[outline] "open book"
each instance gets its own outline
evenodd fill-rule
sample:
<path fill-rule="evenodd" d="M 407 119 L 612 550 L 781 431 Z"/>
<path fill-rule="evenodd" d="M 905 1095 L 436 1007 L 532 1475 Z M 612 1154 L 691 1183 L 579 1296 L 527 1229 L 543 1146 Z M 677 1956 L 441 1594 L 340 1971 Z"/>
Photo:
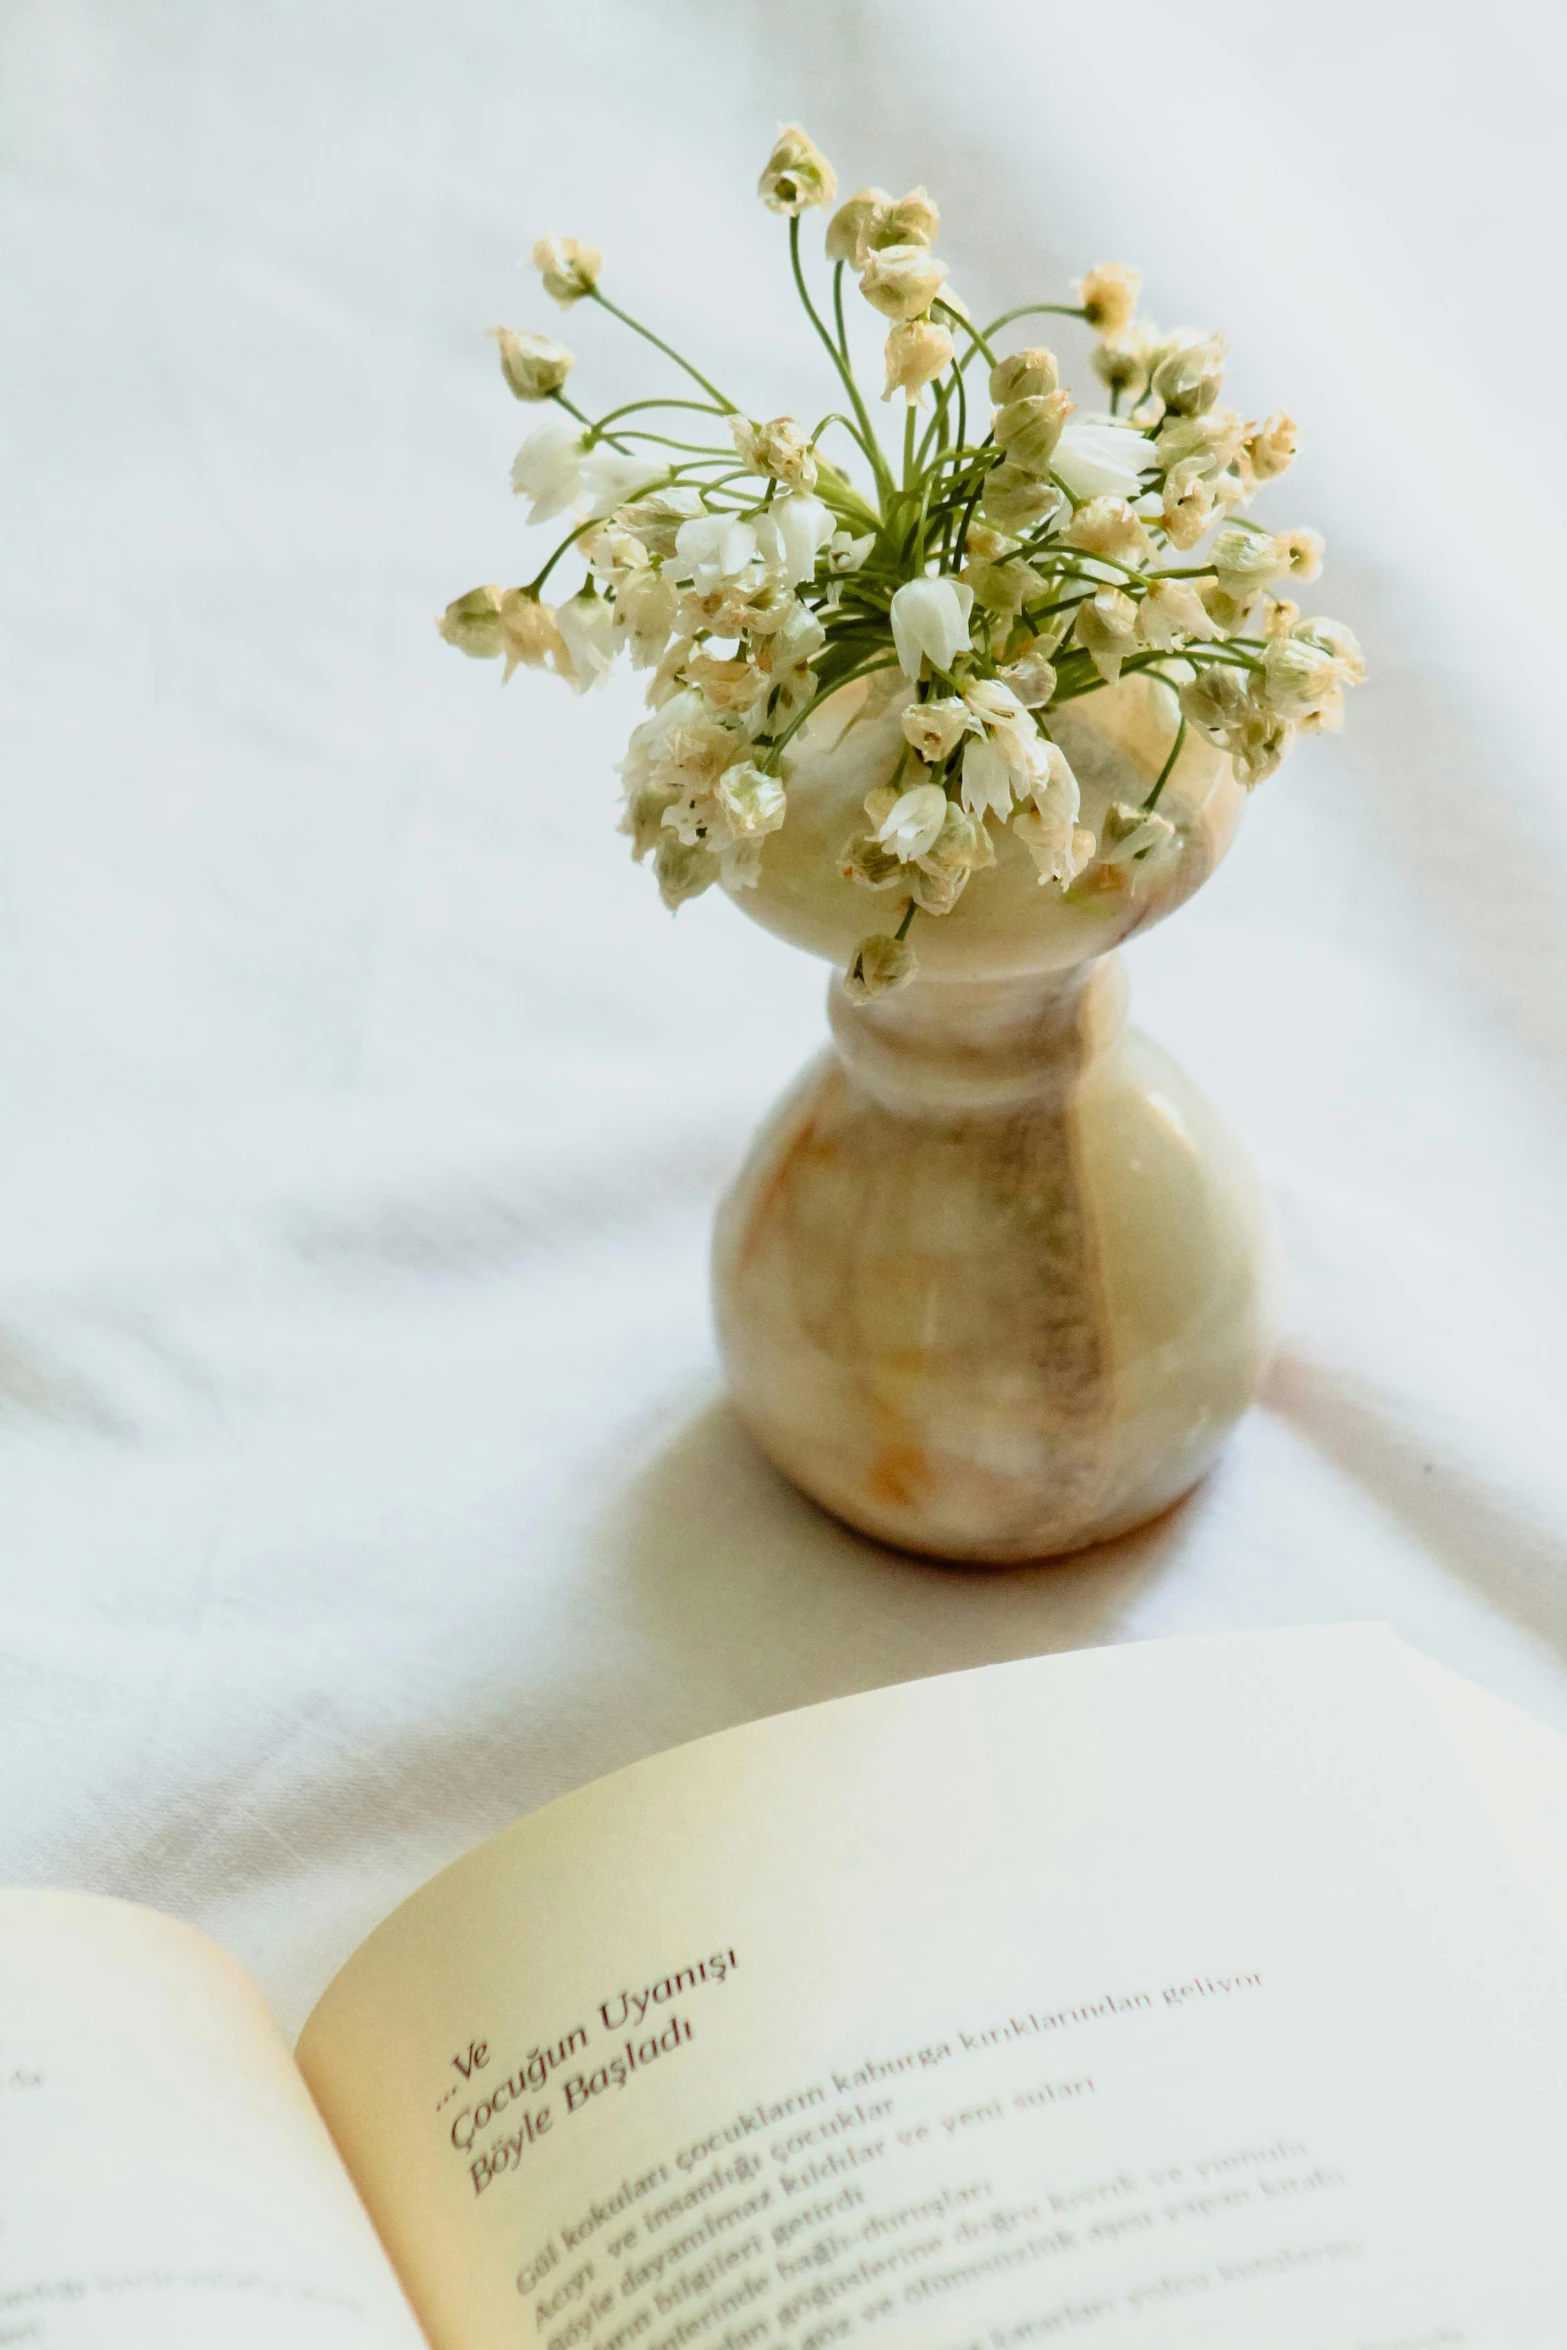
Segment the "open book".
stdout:
<path fill-rule="evenodd" d="M 1098 2350 L 1556 2350 L 1567 2342 L 1567 1762 L 1557 1736 L 1416 1657 L 1381 1628 L 1354 1628 L 1182 1640 L 1007 1664 L 868 1694 L 727 1732 L 623 1771 L 503 1832 L 429 1883 L 372 1934 L 323 1995 L 292 2059 L 244 1971 L 198 1933 L 133 1905 L 59 1892 L 0 1893 L 0 2343 L 52 2350 L 418 2350 L 816 2350 L 841 2342 L 979 2350 L 1079 2342 Z"/>

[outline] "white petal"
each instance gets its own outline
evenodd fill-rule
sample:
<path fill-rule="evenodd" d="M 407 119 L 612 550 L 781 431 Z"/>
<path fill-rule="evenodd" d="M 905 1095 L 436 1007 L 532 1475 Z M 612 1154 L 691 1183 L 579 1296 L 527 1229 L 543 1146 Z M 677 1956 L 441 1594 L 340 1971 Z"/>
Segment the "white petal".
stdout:
<path fill-rule="evenodd" d="M 962 769 L 961 796 L 964 807 L 973 815 L 981 816 L 990 808 L 1004 819 L 1010 816 L 1013 804 L 1012 784 L 1006 763 L 997 749 L 983 738 L 974 738 L 965 747 Z"/>
<path fill-rule="evenodd" d="M 1114 423 L 1067 424 L 1051 458 L 1051 471 L 1077 500 L 1100 495 L 1136 496 L 1141 488 L 1140 475 L 1154 468 L 1156 458 L 1150 441 L 1134 428 Z"/>

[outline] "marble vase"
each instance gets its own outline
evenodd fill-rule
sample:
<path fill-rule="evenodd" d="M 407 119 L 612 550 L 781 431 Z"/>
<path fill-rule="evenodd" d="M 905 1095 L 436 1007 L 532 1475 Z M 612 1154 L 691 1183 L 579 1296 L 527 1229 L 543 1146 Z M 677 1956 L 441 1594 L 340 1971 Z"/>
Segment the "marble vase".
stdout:
<path fill-rule="evenodd" d="M 828 993 L 832 1043 L 801 1075 L 765 1124 L 719 1210 L 714 1243 L 714 1312 L 725 1371 L 739 1412 L 777 1465 L 825 1508 L 881 1541 L 955 1562 L 1011 1562 L 1057 1555 L 1130 1529 L 1169 1506 L 1201 1477 L 1254 1392 L 1270 1343 L 1270 1249 L 1265 1205 L 1245 1154 L 1199 1091 L 1160 1048 L 1128 1026 L 1120 942 L 1177 907 L 1215 870 L 1246 801 L 1223 755 L 1190 733 L 1158 804 L 1177 826 L 1174 850 L 1159 862 L 1091 870 L 1068 893 L 1039 885 L 1025 849 L 1008 834 L 948 917 L 916 919 L 919 978 L 869 1003 L 850 1000 L 841 973 L 859 937 L 895 925 L 902 903 L 838 878 L 837 861 L 867 791 L 891 773 L 901 746 L 902 692 L 881 707 L 830 704 L 802 735 L 786 827 L 769 841 L 761 884 L 736 901 L 767 928 L 837 965 Z M 1107 804 L 1145 798 L 1171 742 L 1167 696 L 1133 678 L 1066 711 L 1055 730 L 1083 786 L 1084 820 L 1096 828 Z"/>

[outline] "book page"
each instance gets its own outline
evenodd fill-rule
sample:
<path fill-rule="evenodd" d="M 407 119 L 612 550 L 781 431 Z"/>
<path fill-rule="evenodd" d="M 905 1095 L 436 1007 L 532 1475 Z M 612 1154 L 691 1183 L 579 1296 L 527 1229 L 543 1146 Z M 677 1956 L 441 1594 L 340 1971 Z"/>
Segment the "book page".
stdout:
<path fill-rule="evenodd" d="M 0 1892 L 0 2346 L 46 2350 L 342 2350 L 420 2350 L 421 2337 L 370 2225 L 258 1991 L 236 1961 L 193 1930 L 133 1905 L 63 1892 Z"/>
<path fill-rule="evenodd" d="M 1183 1641 L 1036 1660 L 875 1693 L 730 1732 L 620 1773 L 497 1837 L 407 1902 L 347 1965 L 305 2028 L 299 2059 L 437 2350 L 766 2350 L 860 2342 L 912 2350 L 997 2350 L 1063 2341 L 1130 2350 L 1559 2350 L 1567 2281 L 1562 2107 L 1562 1940 L 1514 1867 L 1460 1753 L 1391 1634 L 1360 1628 Z"/>

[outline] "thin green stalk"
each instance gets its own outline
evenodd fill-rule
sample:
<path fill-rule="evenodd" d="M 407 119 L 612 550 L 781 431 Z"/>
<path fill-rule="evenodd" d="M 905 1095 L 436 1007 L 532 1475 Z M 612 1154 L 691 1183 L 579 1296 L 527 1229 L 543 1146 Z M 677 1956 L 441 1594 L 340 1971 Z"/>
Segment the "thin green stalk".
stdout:
<path fill-rule="evenodd" d="M 848 361 L 835 343 L 812 302 L 804 277 L 800 253 L 800 223 L 798 214 L 791 216 L 789 232 L 791 266 L 798 294 L 804 308 L 848 393 L 862 432 L 864 451 L 875 472 L 879 492 L 885 502 L 893 493 L 893 485 L 868 412 Z"/>
<path fill-rule="evenodd" d="M 907 402 L 903 450 L 902 487 L 906 490 L 913 488 L 916 458 L 915 431 L 916 410 L 914 402 Z"/>
<path fill-rule="evenodd" d="M 625 415 L 650 409 L 678 409 L 720 415 L 730 413 L 712 403 L 666 397 L 640 399 L 626 403 L 610 411 L 592 426 L 592 439 L 608 437 L 606 428 Z M 561 405 L 571 408 L 571 403 L 561 398 Z M 572 407 L 571 412 L 580 416 L 581 412 Z"/>
<path fill-rule="evenodd" d="M 661 351 L 703 388 L 719 406 L 723 414 L 738 414 L 739 410 L 706 376 L 659 336 L 620 308 L 605 295 L 598 286 L 590 288 L 587 296 Z"/>
<path fill-rule="evenodd" d="M 555 565 L 577 539 L 598 526 L 598 518 L 591 517 L 586 521 L 577 526 L 559 543 L 538 574 L 526 586 L 523 592 L 536 598 Z"/>
<path fill-rule="evenodd" d="M 996 356 L 984 334 L 950 304 L 938 298 L 931 307 L 942 313 L 969 334 L 972 344 L 980 350 L 994 368 L 997 363 Z"/>
<path fill-rule="evenodd" d="M 906 909 L 894 936 L 896 940 L 901 941 L 906 938 L 917 909 L 915 900 L 911 897 L 908 902 Z"/>
<path fill-rule="evenodd" d="M 1187 732 L 1187 719 L 1182 711 L 1172 747 L 1152 789 L 1142 804 L 1144 811 L 1150 811 L 1154 809 L 1165 786 L 1178 761 Z"/>

